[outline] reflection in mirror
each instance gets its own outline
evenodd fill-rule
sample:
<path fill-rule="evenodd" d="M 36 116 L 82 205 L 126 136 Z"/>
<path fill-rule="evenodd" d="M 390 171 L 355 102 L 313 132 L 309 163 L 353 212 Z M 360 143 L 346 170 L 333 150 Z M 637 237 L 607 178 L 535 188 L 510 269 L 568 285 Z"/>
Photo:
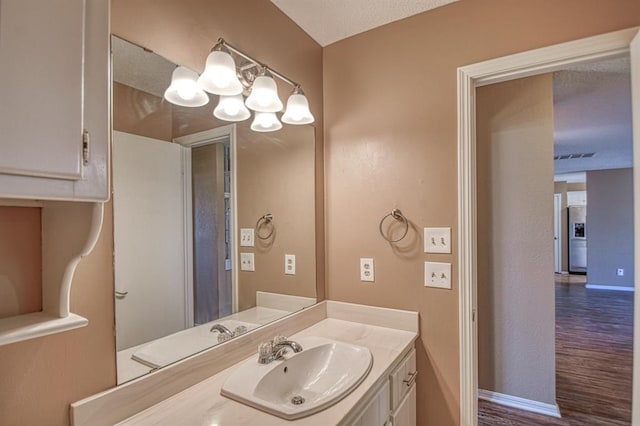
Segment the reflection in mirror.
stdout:
<path fill-rule="evenodd" d="M 250 120 L 230 125 L 212 116 L 218 97 L 212 94 L 207 105 L 195 108 L 176 106 L 162 99 L 176 65 L 157 55 L 113 36 L 113 162 L 114 258 L 117 357 L 119 384 L 218 344 L 314 303 L 316 299 L 314 172 L 315 168 L 314 127 L 284 125 L 280 132 L 256 133 L 249 129 Z"/>

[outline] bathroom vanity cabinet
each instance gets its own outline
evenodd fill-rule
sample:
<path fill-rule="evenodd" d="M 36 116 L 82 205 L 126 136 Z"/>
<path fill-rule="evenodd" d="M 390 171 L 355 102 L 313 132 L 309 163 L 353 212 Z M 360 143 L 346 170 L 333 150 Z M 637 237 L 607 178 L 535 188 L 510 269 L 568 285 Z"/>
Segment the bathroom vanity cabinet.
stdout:
<path fill-rule="evenodd" d="M 364 410 L 356 415 L 356 420 L 350 423 L 350 426 L 416 426 L 416 385 L 415 381 L 417 376 L 415 348 L 412 348 L 410 352 L 401 360 L 381 386 Z"/>
<path fill-rule="evenodd" d="M 3 0 L 0 4 L 0 127 L 0 198 L 78 201 L 106 201 L 109 195 L 108 164 L 110 122 L 109 71 L 109 0 Z"/>
<path fill-rule="evenodd" d="M 254 330 L 227 343 L 215 346 L 190 358 L 151 373 L 143 379 L 133 381 L 75 403 L 71 407 L 72 422 L 76 426 L 105 426 L 110 425 L 131 426 L 155 424 L 201 424 L 282 426 L 350 425 L 365 426 L 416 426 L 415 342 L 418 330 L 418 313 L 330 301 L 324 301 L 275 322 Z M 368 348 L 373 359 L 369 372 L 358 386 L 341 399 L 319 412 L 294 420 L 286 420 L 221 395 L 224 384 L 237 369 L 246 366 L 247 361 L 257 361 L 255 350 L 258 343 L 271 339 L 275 335 L 284 335 L 295 341 L 304 341 L 306 337 L 325 338 Z"/>

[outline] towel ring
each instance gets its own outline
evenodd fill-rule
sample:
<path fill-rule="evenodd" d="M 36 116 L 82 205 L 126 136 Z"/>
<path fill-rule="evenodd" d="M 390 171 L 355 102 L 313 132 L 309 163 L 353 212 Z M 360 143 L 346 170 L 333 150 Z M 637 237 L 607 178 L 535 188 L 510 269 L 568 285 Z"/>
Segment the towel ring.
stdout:
<path fill-rule="evenodd" d="M 387 241 L 391 243 L 399 242 L 406 236 L 408 232 L 409 226 L 408 220 L 406 218 L 399 209 L 394 209 L 382 218 L 379 225 L 379 231 L 382 237 Z M 388 217 L 391 217 L 404 223 L 404 231 L 400 237 L 396 239 L 392 239 L 383 233 L 383 224 Z"/>
<path fill-rule="evenodd" d="M 275 230 L 275 226 L 273 222 L 273 216 L 271 213 L 267 213 L 259 218 L 256 223 L 255 228 L 255 233 L 258 238 L 262 240 L 266 240 L 270 238 L 273 234 Z M 260 234 L 260 227 L 271 225 L 269 233 L 265 236 Z"/>

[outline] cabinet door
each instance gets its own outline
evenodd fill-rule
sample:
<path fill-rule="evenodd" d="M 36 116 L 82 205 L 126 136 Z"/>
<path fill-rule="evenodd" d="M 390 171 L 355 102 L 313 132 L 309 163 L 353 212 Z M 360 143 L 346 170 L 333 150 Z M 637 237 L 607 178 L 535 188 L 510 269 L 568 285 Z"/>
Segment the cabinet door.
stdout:
<path fill-rule="evenodd" d="M 351 426 L 383 426 L 388 425 L 389 414 L 390 410 L 389 381 L 386 381 L 382 388 L 378 392 L 367 406 L 358 417 L 356 421 L 351 423 Z"/>
<path fill-rule="evenodd" d="M 0 173 L 16 175 L 36 176 L 69 180 L 76 180 L 82 178 L 83 78 L 85 0 L 0 0 Z"/>
<path fill-rule="evenodd" d="M 393 426 L 416 426 L 416 386 L 414 383 L 411 388 L 396 410 L 392 415 L 392 422 Z"/>

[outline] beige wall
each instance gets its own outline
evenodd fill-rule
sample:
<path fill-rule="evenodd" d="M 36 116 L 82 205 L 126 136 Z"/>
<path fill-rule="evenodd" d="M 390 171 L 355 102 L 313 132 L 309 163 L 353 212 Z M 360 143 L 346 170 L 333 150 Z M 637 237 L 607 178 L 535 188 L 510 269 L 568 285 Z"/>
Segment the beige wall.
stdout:
<path fill-rule="evenodd" d="M 587 171 L 588 194 L 587 211 L 587 276 L 588 284 L 628 287 L 634 287 L 634 234 L 633 211 L 633 168 Z M 624 276 L 617 276 L 617 268 L 624 268 Z"/>
<path fill-rule="evenodd" d="M 523 51 L 640 24 L 640 2 L 633 0 L 606 2 L 599 0 L 464 0 L 429 12 L 396 22 L 336 43 L 324 49 L 324 68 L 327 277 L 327 295 L 330 299 L 416 310 L 421 314 L 421 334 L 418 343 L 418 423 L 427 426 L 456 425 L 459 421 L 459 361 L 457 260 L 457 186 L 456 67 Z M 395 250 L 377 234 L 378 220 L 394 207 L 399 207 L 418 226 L 452 226 L 453 252 L 452 256 L 422 254 L 420 230 L 411 234 L 404 251 Z M 453 262 L 453 290 L 423 288 L 423 262 L 427 260 Z M 359 282 L 358 257 L 374 256 L 376 264 L 376 283 L 372 285 Z"/>
<path fill-rule="evenodd" d="M 111 202 L 105 208 L 105 221 L 101 235 L 92 253 L 79 264 L 73 279 L 71 295 L 71 311 L 87 318 L 89 322 L 87 327 L 41 338 L 29 340 L 0 347 L 0 425 L 69 425 L 68 409 L 70 403 L 113 386 L 116 380 L 113 304 L 112 243 Z M 16 263 L 26 265 L 30 268 L 39 268 L 34 257 L 26 259 L 14 259 Z M 6 241 L 3 234 L 0 245 Z"/>
<path fill-rule="evenodd" d="M 255 306 L 256 291 L 262 291 L 316 298 L 314 227 L 315 218 L 314 199 L 314 129 L 309 126 L 285 126 L 282 130 L 269 135 L 254 133 L 242 125 L 237 132 L 238 222 L 237 239 L 241 228 L 254 228 L 259 217 L 267 213 L 273 214 L 274 233 L 271 238 L 262 241 L 255 235 L 255 248 L 239 247 L 239 252 L 253 252 L 255 256 L 255 272 L 239 271 L 239 306 L 241 310 Z M 296 275 L 284 275 L 284 254 L 296 255 Z M 266 226 L 259 231 L 265 237 L 271 228 Z"/>
<path fill-rule="evenodd" d="M 551 73 L 479 88 L 476 93 L 478 224 L 478 272 L 477 295 L 479 388 L 549 404 L 555 404 L 555 312 L 553 230 L 553 135 L 553 89 Z"/>
<path fill-rule="evenodd" d="M 0 318 L 41 311 L 42 307 L 42 290 L 41 227 L 41 209 L 24 207 L 0 207 Z"/>

